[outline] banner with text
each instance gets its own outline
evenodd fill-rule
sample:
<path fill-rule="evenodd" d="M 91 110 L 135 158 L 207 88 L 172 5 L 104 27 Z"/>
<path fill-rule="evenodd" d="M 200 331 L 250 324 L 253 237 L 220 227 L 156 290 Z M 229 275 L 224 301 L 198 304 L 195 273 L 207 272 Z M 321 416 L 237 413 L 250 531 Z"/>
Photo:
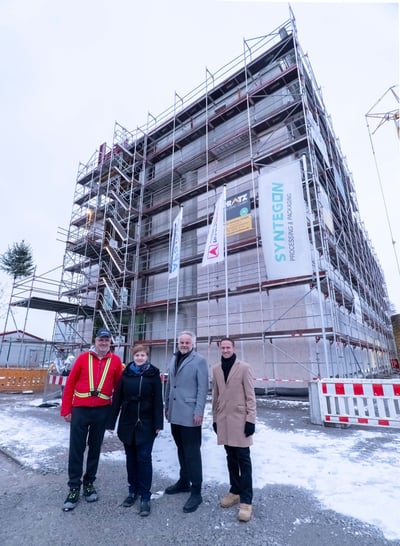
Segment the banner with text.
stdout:
<path fill-rule="evenodd" d="M 252 229 L 252 219 L 250 201 L 250 191 L 244 191 L 226 199 L 226 235 L 229 236 L 235 235 Z"/>
<path fill-rule="evenodd" d="M 303 194 L 300 162 L 296 161 L 275 168 L 267 167 L 262 169 L 258 180 L 259 184 L 259 210 L 260 228 L 264 258 L 267 271 L 267 279 L 275 279 L 290 278 L 312 274 L 311 250 L 307 227 L 306 212 Z"/>

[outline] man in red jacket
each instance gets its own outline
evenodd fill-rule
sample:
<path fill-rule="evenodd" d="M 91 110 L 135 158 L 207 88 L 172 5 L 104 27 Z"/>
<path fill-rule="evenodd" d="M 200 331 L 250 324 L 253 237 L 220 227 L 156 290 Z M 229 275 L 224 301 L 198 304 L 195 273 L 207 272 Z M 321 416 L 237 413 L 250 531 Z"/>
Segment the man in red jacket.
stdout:
<path fill-rule="evenodd" d="M 61 415 L 70 425 L 70 435 L 68 469 L 69 479 L 68 484 L 70 491 L 63 505 L 63 511 L 69 511 L 74 509 L 79 500 L 81 486 L 83 482 L 83 495 L 87 502 L 94 502 L 98 499 L 96 490 L 94 486 L 107 419 L 109 415 L 111 400 L 114 389 L 122 372 L 122 363 L 119 357 L 110 351 L 112 332 L 102 327 L 96 334 L 94 345 L 90 350 L 79 355 L 72 368 L 64 389 L 61 408 Z M 82 479 L 84 454 L 87 443 L 88 451 L 86 465 L 86 471 Z"/>

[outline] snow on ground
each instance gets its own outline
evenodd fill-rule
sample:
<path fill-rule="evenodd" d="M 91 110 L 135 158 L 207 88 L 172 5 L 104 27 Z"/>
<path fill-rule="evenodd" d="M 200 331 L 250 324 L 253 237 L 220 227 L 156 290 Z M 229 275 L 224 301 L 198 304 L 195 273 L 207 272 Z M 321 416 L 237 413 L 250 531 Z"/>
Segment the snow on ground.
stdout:
<path fill-rule="evenodd" d="M 324 507 L 379 527 L 389 540 L 400 539 L 400 519 L 397 512 L 400 501 L 400 480 L 399 463 L 400 439 L 398 435 L 378 429 L 372 431 L 356 429 L 349 434 L 331 436 L 315 430 L 274 430 L 258 419 L 252 454 L 254 487 L 261 488 L 269 484 L 280 484 L 301 487 L 311 491 Z M 67 424 L 61 419 L 50 427 L 44 420 L 27 415 L 27 410 L 33 410 L 29 406 L 39 405 L 42 400 L 32 400 L 25 405 L 0 407 L 0 448 L 13 455 L 25 465 L 34 469 L 40 469 L 51 463 L 51 457 L 62 448 L 68 449 L 69 430 Z M 219 483 L 228 483 L 224 448 L 216 445 L 216 438 L 212 428 L 211 416 L 209 408 L 205 417 L 202 448 L 204 480 Z M 171 479 L 176 479 L 177 460 L 175 446 L 167 423 L 155 443 L 153 453 L 154 470 Z M 102 458 L 112 461 L 125 461 L 124 453 L 122 449 L 103 453 Z M 57 412 L 57 408 L 39 410 Z"/>

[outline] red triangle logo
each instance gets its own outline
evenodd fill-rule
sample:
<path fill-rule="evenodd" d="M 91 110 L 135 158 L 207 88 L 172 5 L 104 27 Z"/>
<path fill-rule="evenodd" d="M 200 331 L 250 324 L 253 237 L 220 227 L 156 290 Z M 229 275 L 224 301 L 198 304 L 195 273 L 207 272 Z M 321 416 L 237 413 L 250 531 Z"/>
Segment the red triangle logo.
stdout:
<path fill-rule="evenodd" d="M 208 255 L 209 257 L 214 258 L 219 256 L 219 246 L 217 243 L 216 245 L 210 246 L 209 245 Z"/>

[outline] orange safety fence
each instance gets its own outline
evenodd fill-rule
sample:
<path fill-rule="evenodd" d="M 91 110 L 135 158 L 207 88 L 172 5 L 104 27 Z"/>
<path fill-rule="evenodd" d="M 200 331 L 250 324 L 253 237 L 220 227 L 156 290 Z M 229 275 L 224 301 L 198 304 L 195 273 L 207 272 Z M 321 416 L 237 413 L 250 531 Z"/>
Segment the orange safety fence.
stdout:
<path fill-rule="evenodd" d="M 21 392 L 26 391 L 43 392 L 47 374 L 47 369 L 32 369 L 6 368 L 0 368 L 0 392 Z"/>

